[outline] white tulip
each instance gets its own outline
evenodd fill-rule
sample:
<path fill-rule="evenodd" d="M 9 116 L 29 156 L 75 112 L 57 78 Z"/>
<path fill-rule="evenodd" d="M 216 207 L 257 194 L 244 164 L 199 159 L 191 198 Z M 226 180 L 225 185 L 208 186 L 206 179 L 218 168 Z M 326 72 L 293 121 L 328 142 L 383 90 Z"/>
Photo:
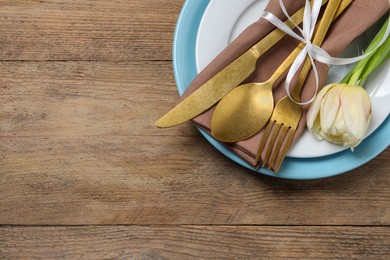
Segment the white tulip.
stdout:
<path fill-rule="evenodd" d="M 326 85 L 318 94 L 316 98 L 311 105 L 307 117 L 307 127 L 314 135 L 319 140 L 325 139 L 333 143 L 341 144 L 353 150 L 364 138 L 371 120 L 371 102 L 368 93 L 362 87 L 339 83 Z"/>

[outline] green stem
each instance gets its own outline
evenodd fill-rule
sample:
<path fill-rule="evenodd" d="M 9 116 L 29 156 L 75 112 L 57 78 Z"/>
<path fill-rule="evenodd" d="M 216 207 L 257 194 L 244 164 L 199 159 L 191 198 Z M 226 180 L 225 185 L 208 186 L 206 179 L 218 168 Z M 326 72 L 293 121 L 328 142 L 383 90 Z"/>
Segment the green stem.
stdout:
<path fill-rule="evenodd" d="M 340 83 L 344 83 L 347 84 L 349 81 L 351 77 L 354 72 L 352 69 L 351 69 L 348 73 L 340 82 Z"/>

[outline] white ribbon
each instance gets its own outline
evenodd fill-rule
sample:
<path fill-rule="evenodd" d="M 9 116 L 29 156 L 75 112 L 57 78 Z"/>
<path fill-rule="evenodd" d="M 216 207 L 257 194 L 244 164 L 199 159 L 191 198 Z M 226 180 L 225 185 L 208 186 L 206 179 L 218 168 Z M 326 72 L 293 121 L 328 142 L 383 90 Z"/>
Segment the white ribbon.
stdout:
<path fill-rule="evenodd" d="M 311 40 L 313 36 L 315 26 L 317 22 L 322 4 L 322 0 L 314 0 L 313 4 L 313 8 L 311 8 L 310 1 L 306 0 L 302 25 L 302 29 L 291 19 L 282 0 L 279 0 L 280 6 L 285 15 L 297 28 L 301 35 L 296 33 L 286 25 L 278 18 L 270 12 L 264 11 L 261 17 L 267 20 L 274 25 L 287 34 L 305 44 L 304 48 L 300 52 L 291 66 L 285 81 L 285 89 L 288 96 L 292 101 L 299 105 L 308 105 L 314 100 L 317 94 L 319 86 L 319 77 L 317 68 L 314 61 L 316 60 L 327 65 L 345 65 L 354 63 L 367 57 L 371 54 L 385 42 L 390 33 L 390 21 L 384 36 L 377 46 L 371 51 L 362 55 L 350 58 L 340 58 L 332 57 L 323 49 L 316 45 L 312 44 Z M 290 92 L 290 84 L 292 80 L 305 60 L 307 55 L 308 56 L 312 65 L 316 83 L 314 96 L 310 100 L 303 102 L 299 102 L 293 99 Z"/>

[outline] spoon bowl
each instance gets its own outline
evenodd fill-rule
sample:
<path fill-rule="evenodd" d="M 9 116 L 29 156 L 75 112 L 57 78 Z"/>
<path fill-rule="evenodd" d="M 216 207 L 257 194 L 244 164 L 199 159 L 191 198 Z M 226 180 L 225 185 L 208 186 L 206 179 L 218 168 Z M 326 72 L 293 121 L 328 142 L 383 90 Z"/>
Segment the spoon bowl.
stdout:
<path fill-rule="evenodd" d="M 249 83 L 241 85 L 230 92 L 222 99 L 216 107 L 211 122 L 211 129 L 212 135 L 222 142 L 237 142 L 248 138 L 253 135 L 253 129 L 261 129 L 268 121 L 272 113 L 274 105 L 274 101 L 272 91 L 272 82 L 268 81 L 262 83 Z M 245 116 L 245 123 L 240 123 L 243 119 Z"/>

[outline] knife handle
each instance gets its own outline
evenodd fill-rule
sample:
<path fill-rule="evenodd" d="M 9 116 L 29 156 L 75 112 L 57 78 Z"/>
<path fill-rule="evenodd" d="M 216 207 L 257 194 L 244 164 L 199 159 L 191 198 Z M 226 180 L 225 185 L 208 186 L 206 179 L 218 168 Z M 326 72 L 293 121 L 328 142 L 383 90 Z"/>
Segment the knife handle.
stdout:
<path fill-rule="evenodd" d="M 252 45 L 251 50 L 255 53 L 258 58 L 262 55 L 280 40 L 286 35 L 286 33 L 280 29 L 276 28 L 257 43 L 253 46 Z M 304 7 L 303 7 L 290 17 L 292 21 L 288 20 L 287 20 L 283 23 L 288 26 L 290 29 L 294 28 L 296 24 L 300 24 L 303 21 Z M 329 1 L 327 0 L 323 0 L 321 5 L 323 5 Z M 313 1 L 310 2 L 313 4 Z"/>

